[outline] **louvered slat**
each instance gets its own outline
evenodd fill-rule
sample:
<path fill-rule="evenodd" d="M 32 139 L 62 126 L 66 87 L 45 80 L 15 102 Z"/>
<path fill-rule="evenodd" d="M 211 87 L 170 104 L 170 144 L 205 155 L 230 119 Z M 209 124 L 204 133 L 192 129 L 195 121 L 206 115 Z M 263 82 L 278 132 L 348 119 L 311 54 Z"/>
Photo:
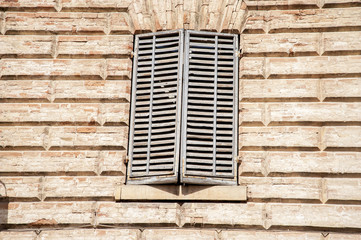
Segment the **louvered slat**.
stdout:
<path fill-rule="evenodd" d="M 178 30 L 158 33 L 142 34 L 136 36 L 135 40 L 133 69 L 132 100 L 130 127 L 129 148 L 128 184 L 150 184 L 173 183 L 178 182 L 180 125 L 182 78 L 183 48 L 183 30 Z"/>
<path fill-rule="evenodd" d="M 182 120 L 181 181 L 183 183 L 237 185 L 235 156 L 237 155 L 237 136 L 238 82 L 238 58 L 236 54 L 238 50 L 238 35 L 191 31 L 185 31 L 185 56 L 182 113 Z"/>

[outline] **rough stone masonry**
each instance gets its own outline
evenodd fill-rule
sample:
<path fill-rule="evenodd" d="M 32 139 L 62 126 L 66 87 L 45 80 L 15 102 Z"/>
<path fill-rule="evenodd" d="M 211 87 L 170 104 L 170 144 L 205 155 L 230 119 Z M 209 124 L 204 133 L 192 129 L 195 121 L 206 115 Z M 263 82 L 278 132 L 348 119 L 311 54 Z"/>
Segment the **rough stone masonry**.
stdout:
<path fill-rule="evenodd" d="M 0 229 L 0 239 L 204 239 L 264 239 L 361 240 L 361 0 L 243 0 L 31 0 L 0 0 Z M 239 77 L 239 184 L 247 187 L 247 201 L 238 203 L 222 202 L 163 202 L 151 201 L 115 202 L 114 193 L 117 185 L 124 184 L 126 171 L 125 161 L 127 155 L 133 39 L 133 34 L 176 29 L 180 28 L 233 33 L 240 34 L 241 55 Z"/>

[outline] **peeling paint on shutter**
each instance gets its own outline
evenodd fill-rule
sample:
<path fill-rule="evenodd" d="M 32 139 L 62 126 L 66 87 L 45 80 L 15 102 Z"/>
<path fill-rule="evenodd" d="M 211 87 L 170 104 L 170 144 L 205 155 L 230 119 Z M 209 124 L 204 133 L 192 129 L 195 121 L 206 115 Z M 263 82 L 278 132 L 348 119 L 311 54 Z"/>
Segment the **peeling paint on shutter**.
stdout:
<path fill-rule="evenodd" d="M 157 33 L 141 34 L 136 36 L 135 40 L 132 88 L 132 101 L 130 126 L 129 149 L 128 184 L 149 184 L 176 183 L 178 180 L 180 137 L 181 99 L 182 82 L 183 48 L 183 30 L 177 30 Z"/>
<path fill-rule="evenodd" d="M 238 35 L 206 32 L 185 31 L 185 52 L 184 79 L 182 109 L 182 119 L 181 182 L 197 184 L 218 184 L 237 185 L 236 166 L 237 145 L 238 99 Z"/>

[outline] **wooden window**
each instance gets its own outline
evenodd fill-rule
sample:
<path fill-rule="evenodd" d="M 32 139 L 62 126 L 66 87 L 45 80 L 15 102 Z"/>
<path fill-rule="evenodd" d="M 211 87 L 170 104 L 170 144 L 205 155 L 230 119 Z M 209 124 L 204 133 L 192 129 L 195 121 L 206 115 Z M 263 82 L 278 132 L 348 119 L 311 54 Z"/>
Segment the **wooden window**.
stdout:
<path fill-rule="evenodd" d="M 238 89 L 238 36 L 233 34 L 226 34 L 185 30 L 135 35 L 133 75 L 129 151 L 128 184 L 150 184 L 173 183 L 237 185 L 236 166 L 237 155 Z"/>

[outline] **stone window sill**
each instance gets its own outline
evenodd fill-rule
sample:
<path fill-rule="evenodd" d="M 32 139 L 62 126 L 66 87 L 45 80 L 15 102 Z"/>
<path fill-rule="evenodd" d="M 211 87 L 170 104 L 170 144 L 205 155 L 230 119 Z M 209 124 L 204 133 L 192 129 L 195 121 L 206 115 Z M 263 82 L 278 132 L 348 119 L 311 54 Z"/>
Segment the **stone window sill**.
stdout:
<path fill-rule="evenodd" d="M 247 199 L 246 186 L 217 186 L 183 185 L 122 185 L 117 187 L 115 193 L 115 201 L 134 201 L 157 200 L 190 201 L 229 201 L 233 202 L 246 201 Z"/>

